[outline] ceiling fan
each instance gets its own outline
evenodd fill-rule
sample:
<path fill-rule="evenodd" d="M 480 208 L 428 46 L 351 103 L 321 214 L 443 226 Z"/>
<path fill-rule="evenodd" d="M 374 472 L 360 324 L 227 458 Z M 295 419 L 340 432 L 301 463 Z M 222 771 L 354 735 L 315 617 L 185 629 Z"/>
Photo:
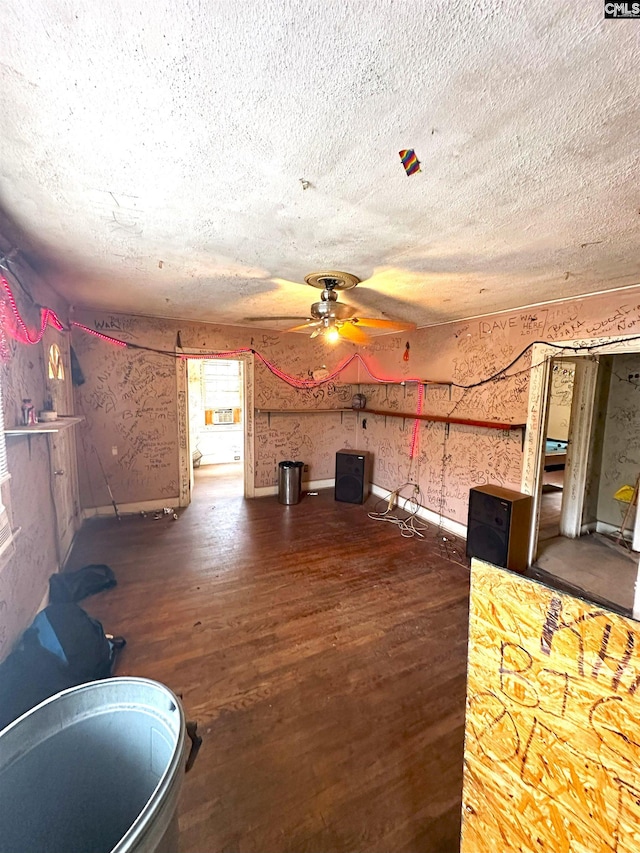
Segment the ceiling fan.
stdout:
<path fill-rule="evenodd" d="M 392 331 L 399 331 L 415 329 L 415 324 L 399 321 L 355 316 L 357 309 L 353 306 L 338 301 L 338 292 L 354 288 L 361 280 L 357 277 L 348 273 L 337 271 L 325 271 L 305 275 L 305 281 L 308 285 L 322 290 L 319 301 L 311 304 L 310 315 L 304 323 L 285 330 L 289 332 L 311 330 L 311 339 L 322 335 L 327 342 L 335 343 L 342 338 L 356 344 L 367 344 L 371 342 L 371 336 L 364 330 L 368 328 Z"/>

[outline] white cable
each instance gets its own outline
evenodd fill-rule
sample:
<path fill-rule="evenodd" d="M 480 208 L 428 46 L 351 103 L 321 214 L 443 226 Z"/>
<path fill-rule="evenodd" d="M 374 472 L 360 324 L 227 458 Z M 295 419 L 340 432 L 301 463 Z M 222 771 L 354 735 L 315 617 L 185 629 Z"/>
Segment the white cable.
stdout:
<path fill-rule="evenodd" d="M 379 520 L 394 524 L 399 527 L 401 535 L 405 538 L 419 537 L 424 539 L 424 531 L 429 529 L 429 525 L 417 521 L 416 517 L 422 503 L 422 494 L 416 483 L 407 482 L 389 493 L 387 497 L 379 500 L 376 507 L 384 500 L 387 504 L 387 508 L 382 512 L 374 510 L 367 514 L 373 520 Z M 391 513 L 394 506 L 400 502 L 400 492 L 410 486 L 413 490 L 411 495 L 405 497 L 401 509 L 409 514 L 405 519 Z"/>
<path fill-rule="evenodd" d="M 418 519 L 418 512 L 423 505 L 423 494 L 420 488 L 416 483 L 406 482 L 392 491 L 386 496 L 379 499 L 375 506 L 386 503 L 388 507 L 383 511 L 372 510 L 368 514 L 369 518 L 390 523 L 398 527 L 403 538 L 412 538 L 416 536 L 422 539 L 426 539 L 424 531 L 432 531 L 440 549 L 441 556 L 449 561 L 466 568 L 469 566 L 454 558 L 459 555 L 460 551 L 457 539 L 454 535 L 444 531 L 440 525 L 436 528 L 429 524 Z M 404 497 L 401 509 L 408 514 L 406 518 L 401 518 L 391 512 L 395 505 L 400 503 L 401 497 L 400 493 L 407 487 L 411 487 L 412 491 L 410 495 Z"/>

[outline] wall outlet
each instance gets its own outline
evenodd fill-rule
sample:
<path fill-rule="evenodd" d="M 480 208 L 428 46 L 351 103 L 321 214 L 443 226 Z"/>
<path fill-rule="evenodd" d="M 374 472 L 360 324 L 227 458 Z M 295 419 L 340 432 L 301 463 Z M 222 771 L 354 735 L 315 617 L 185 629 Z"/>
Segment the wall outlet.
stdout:
<path fill-rule="evenodd" d="M 118 447 L 115 445 L 113 445 L 111 449 L 111 451 L 113 456 L 117 456 L 118 454 Z"/>
<path fill-rule="evenodd" d="M 309 471 L 309 467 L 306 463 L 303 468 L 304 473 Z"/>

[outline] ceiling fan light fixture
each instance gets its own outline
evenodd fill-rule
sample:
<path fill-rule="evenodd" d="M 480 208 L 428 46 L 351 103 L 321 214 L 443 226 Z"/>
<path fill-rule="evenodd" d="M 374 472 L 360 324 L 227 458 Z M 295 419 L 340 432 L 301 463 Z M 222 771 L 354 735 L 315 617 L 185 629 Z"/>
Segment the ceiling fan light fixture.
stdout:
<path fill-rule="evenodd" d="M 310 317 L 305 323 L 286 330 L 290 332 L 308 331 L 312 339 L 321 336 L 327 344 L 335 344 L 340 340 L 365 347 L 371 343 L 371 337 L 365 329 L 376 328 L 382 331 L 393 332 L 415 329 L 415 324 L 383 318 L 374 318 L 355 316 L 357 309 L 353 306 L 338 300 L 338 291 L 354 288 L 361 280 L 352 274 L 336 271 L 326 271 L 311 274 L 305 277 L 305 282 L 313 287 L 321 290 L 320 300 L 311 304 Z"/>
<path fill-rule="evenodd" d="M 340 336 L 338 329 L 335 325 L 331 325 L 327 327 L 324 336 L 326 341 L 332 344 L 338 343 Z"/>

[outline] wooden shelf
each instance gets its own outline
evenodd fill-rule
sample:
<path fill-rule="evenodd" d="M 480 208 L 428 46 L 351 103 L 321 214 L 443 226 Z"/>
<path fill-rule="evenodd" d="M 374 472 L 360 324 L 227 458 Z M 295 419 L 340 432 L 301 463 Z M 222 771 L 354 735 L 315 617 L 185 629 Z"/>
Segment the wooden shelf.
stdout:
<path fill-rule="evenodd" d="M 275 409 L 255 408 L 256 414 L 315 414 L 335 412 L 354 412 L 362 414 L 369 414 L 413 420 L 417 420 L 474 426 L 479 427 L 500 430 L 523 430 L 527 425 L 523 423 L 512 423 L 442 416 L 421 413 L 401 412 L 390 410 L 379 410 L 366 407 L 361 409 L 349 408 L 297 409 Z"/>
<path fill-rule="evenodd" d="M 501 430 L 511 430 L 524 429 L 527 424 L 519 423 L 509 423 L 493 421 L 487 421 L 426 414 L 421 414 L 383 410 L 371 409 L 366 407 L 358 411 L 364 414 L 373 414 L 388 417 L 394 417 L 413 420 L 419 420 L 435 422 L 440 422 L 448 424 L 459 424 Z"/>
<path fill-rule="evenodd" d="M 311 414 L 335 412 L 343 412 L 360 411 L 350 407 L 348 408 L 333 408 L 303 409 L 278 409 L 256 408 L 255 410 L 256 414 L 269 414 L 273 413 L 282 414 Z"/>
<path fill-rule="evenodd" d="M 63 416 L 54 421 L 49 422 L 45 422 L 29 425 L 20 425 L 3 431 L 6 436 L 32 435 L 57 433 L 83 421 L 84 417 L 68 416 Z"/>
<path fill-rule="evenodd" d="M 308 408 L 304 409 L 275 409 L 255 408 L 255 414 L 267 414 L 268 426 L 271 427 L 271 414 L 294 414 L 301 415 L 333 413 L 341 413 L 341 421 L 345 412 L 362 411 L 351 408 L 335 408 L 312 409 Z"/>

